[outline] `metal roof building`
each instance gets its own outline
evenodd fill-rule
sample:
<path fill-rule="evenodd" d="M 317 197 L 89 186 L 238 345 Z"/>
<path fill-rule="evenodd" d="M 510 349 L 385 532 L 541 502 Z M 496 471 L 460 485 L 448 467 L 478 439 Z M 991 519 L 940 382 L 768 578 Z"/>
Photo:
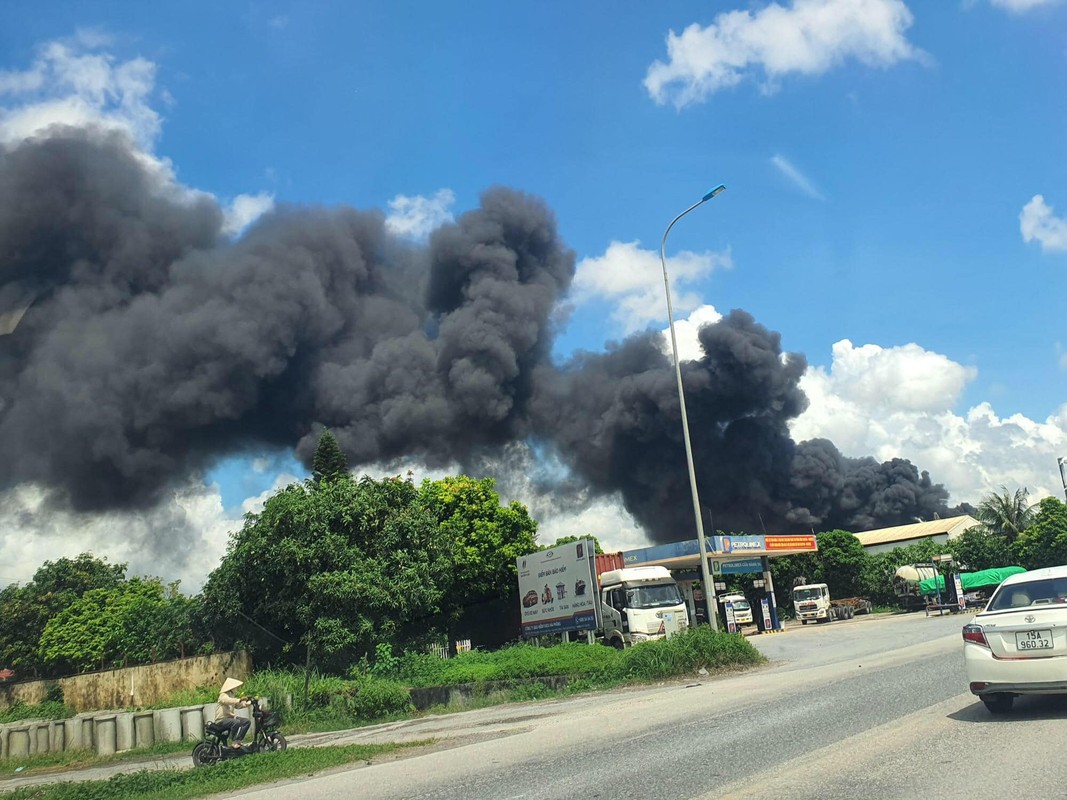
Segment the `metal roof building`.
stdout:
<path fill-rule="evenodd" d="M 868 553 L 880 553 L 926 540 L 932 540 L 939 543 L 943 543 L 960 535 L 965 531 L 979 524 L 977 520 L 967 514 L 959 516 L 933 520 L 863 532 L 855 534 Z"/>

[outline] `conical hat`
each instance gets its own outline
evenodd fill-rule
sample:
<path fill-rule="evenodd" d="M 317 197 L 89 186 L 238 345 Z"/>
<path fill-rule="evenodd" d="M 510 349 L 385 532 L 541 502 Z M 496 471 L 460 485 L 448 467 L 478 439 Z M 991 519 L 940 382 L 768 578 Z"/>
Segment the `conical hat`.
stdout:
<path fill-rule="evenodd" d="M 228 692 L 243 685 L 243 681 L 234 678 L 228 677 L 224 682 L 221 688 L 221 692 Z"/>

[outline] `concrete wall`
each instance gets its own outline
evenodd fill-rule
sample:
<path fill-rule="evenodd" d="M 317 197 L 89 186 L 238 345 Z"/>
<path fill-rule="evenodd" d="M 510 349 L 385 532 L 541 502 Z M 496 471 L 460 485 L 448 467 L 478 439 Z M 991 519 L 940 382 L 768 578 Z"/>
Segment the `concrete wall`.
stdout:
<path fill-rule="evenodd" d="M 226 676 L 245 679 L 251 673 L 251 657 L 246 651 L 236 651 L 79 675 L 51 681 L 31 681 L 12 684 L 0 684 L 0 710 L 19 702 L 30 705 L 44 701 L 48 685 L 57 684 L 62 688 L 64 702 L 78 713 L 101 709 L 117 709 L 158 704 L 177 691 L 205 686 L 219 687 Z"/>

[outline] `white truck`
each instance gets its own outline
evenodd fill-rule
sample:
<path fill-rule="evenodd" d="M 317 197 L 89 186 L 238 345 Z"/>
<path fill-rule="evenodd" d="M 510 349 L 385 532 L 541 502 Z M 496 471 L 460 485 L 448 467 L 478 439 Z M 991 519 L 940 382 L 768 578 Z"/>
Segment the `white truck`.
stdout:
<path fill-rule="evenodd" d="M 805 584 L 794 586 L 792 597 L 796 618 L 806 625 L 809 621 L 826 622 L 833 620 L 851 619 L 856 613 L 869 613 L 873 610 L 870 601 L 862 598 L 848 598 L 836 601 L 831 599 L 829 589 L 825 583 L 818 584 Z"/>
<path fill-rule="evenodd" d="M 668 570 L 663 567 L 649 566 L 607 570 L 600 575 L 600 597 L 603 643 L 620 649 L 632 644 L 668 636 L 688 628 L 689 622 L 685 603 L 678 586 Z"/>
<path fill-rule="evenodd" d="M 719 599 L 724 606 L 727 602 L 731 603 L 734 615 L 734 620 L 737 625 L 753 624 L 753 616 L 751 607 L 745 596 L 740 594 L 721 595 Z"/>

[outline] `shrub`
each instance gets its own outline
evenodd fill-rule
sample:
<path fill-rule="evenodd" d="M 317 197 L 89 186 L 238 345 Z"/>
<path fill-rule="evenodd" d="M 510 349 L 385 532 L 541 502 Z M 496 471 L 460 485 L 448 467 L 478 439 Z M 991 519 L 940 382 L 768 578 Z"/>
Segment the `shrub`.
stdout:
<path fill-rule="evenodd" d="M 760 664 L 767 660 L 743 635 L 717 632 L 708 627 L 696 627 L 671 637 L 639 644 L 622 652 L 621 657 L 607 672 L 610 676 L 620 680 L 634 680 L 651 681 L 692 674 L 703 668 L 708 670 Z"/>
<path fill-rule="evenodd" d="M 363 720 L 373 720 L 408 713 L 414 710 L 410 698 L 408 689 L 397 681 L 368 677 L 359 683 L 357 693 L 349 699 L 348 704 L 354 716 Z"/>
<path fill-rule="evenodd" d="M 51 700 L 46 700 L 39 704 L 29 705 L 18 702 L 0 713 L 0 723 L 14 722 L 29 719 L 49 720 L 70 718 L 75 714 L 74 710 L 59 702 Z"/>

